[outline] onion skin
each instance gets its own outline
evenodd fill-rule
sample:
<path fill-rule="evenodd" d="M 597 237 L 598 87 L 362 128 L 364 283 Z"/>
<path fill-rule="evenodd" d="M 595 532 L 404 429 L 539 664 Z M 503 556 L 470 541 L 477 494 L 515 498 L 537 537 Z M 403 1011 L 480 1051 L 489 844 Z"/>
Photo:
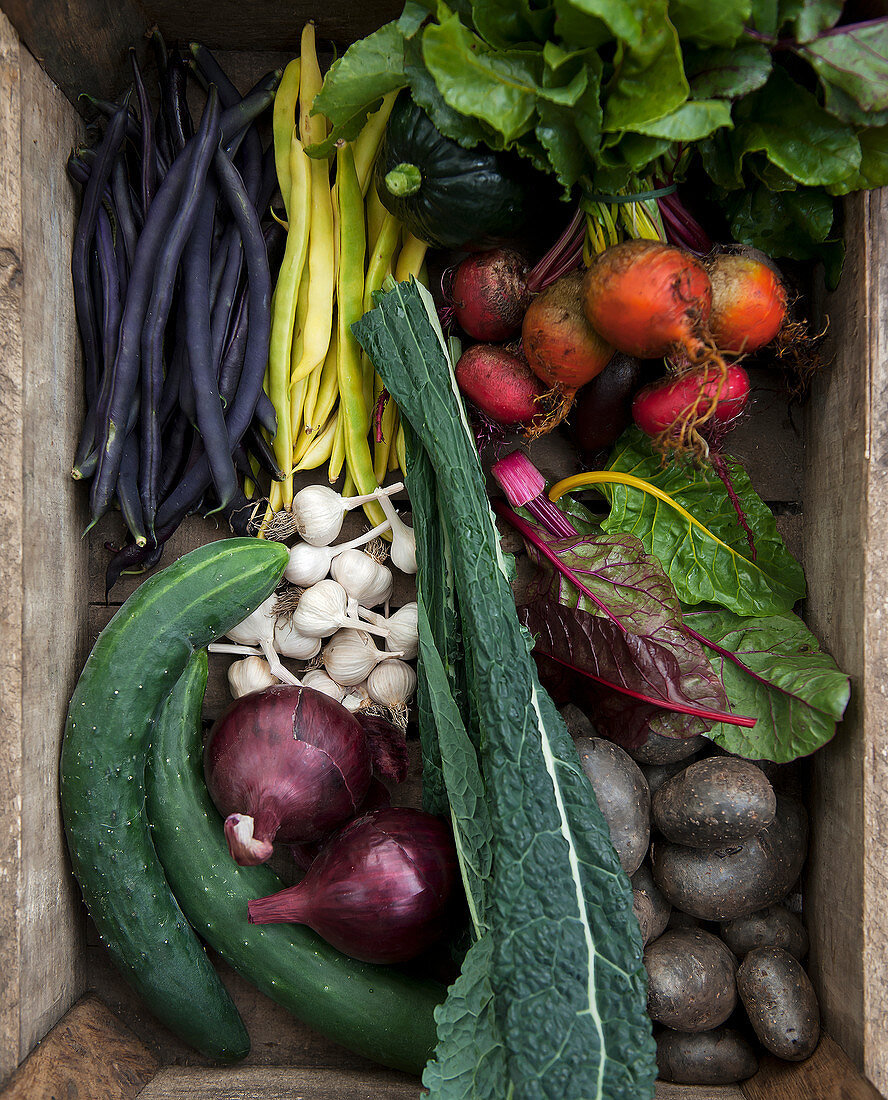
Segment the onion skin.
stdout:
<path fill-rule="evenodd" d="M 712 308 L 712 287 L 705 268 L 689 253 L 675 247 L 648 240 L 631 240 L 612 246 L 597 256 L 584 277 L 583 302 L 586 317 L 597 332 L 618 350 L 641 359 L 662 357 L 681 351 L 695 363 L 705 354 L 706 325 Z"/>
<path fill-rule="evenodd" d="M 528 423 L 538 411 L 537 402 L 543 391 L 537 378 L 524 359 L 505 348 L 487 344 L 477 344 L 470 347 L 461 355 L 454 372 L 461 392 L 492 420 L 501 425 L 510 427 Z"/>
<path fill-rule="evenodd" d="M 364 962 L 387 964 L 408 961 L 425 951 L 444 932 L 448 905 L 458 874 L 451 832 L 441 820 L 418 810 L 402 807 L 388 807 L 361 816 L 335 834 L 318 855 L 301 882 L 276 894 L 248 903 L 249 922 L 255 924 L 288 922 L 305 924 L 342 952 Z"/>
<path fill-rule="evenodd" d="M 367 793 L 371 776 L 371 758 L 366 736 L 358 721 L 334 699 L 308 688 L 279 685 L 241 697 L 228 708 L 212 727 L 204 751 L 204 771 L 210 795 L 226 822 L 226 833 L 233 858 L 243 866 L 263 862 L 270 856 L 273 840 L 303 843 L 320 839 L 354 815 Z"/>
<path fill-rule="evenodd" d="M 712 308 L 709 320 L 709 328 L 719 350 L 734 355 L 750 353 L 769 343 L 776 337 L 786 318 L 787 306 L 786 292 L 778 276 L 766 264 L 749 257 L 724 253 L 714 258 L 707 267 L 712 287 Z"/>
<path fill-rule="evenodd" d="M 460 263 L 454 275 L 451 290 L 451 298 L 457 323 L 469 336 L 486 343 L 505 340 L 517 332 L 530 299 L 527 283 L 528 264 L 520 254 L 510 249 L 497 249 L 487 252 L 472 254 Z"/>
<path fill-rule="evenodd" d="M 580 272 L 571 272 L 550 285 L 535 298 L 526 312 L 522 328 L 522 338 L 524 353 L 532 370 L 548 387 L 571 393 L 589 382 L 604 370 L 614 353 L 614 349 L 588 321 L 583 310 L 584 275 Z"/>
<path fill-rule="evenodd" d="M 648 435 L 653 437 L 669 430 L 694 403 L 702 391 L 707 399 L 716 395 L 721 373 L 712 367 L 703 370 L 689 371 L 677 377 L 658 380 L 639 391 L 632 404 L 632 416 L 637 426 Z M 714 422 L 725 424 L 735 419 L 747 404 L 750 393 L 750 382 L 746 371 L 736 363 L 727 368 L 727 376 L 722 387 L 718 402 L 710 419 Z"/>

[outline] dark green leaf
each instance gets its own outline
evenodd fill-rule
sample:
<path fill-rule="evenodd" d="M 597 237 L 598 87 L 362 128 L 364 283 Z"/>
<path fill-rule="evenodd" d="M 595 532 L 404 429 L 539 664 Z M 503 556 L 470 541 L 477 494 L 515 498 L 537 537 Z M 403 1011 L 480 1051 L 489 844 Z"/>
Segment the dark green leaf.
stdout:
<path fill-rule="evenodd" d="M 553 19 L 551 8 L 531 7 L 530 0 L 475 0 L 473 7 L 474 26 L 479 35 L 490 45 L 502 49 L 508 49 L 514 46 L 533 45 L 546 41 L 550 36 Z"/>
<path fill-rule="evenodd" d="M 460 975 L 450 988 L 444 1004 L 435 1009 L 438 1040 L 433 1057 L 424 1070 L 422 1083 L 429 1091 L 429 1100 L 500 1100 L 511 1092 L 505 1053 L 496 1018 L 491 974 L 493 966 L 493 937 L 487 934 L 471 946 L 463 962 Z"/>
<path fill-rule="evenodd" d="M 371 113 L 379 108 L 382 96 L 405 85 L 407 81 L 404 71 L 404 37 L 396 22 L 392 22 L 353 44 L 328 70 L 321 90 L 315 98 L 313 112 L 323 114 L 330 122 L 332 129 L 327 139 L 307 150 L 313 156 L 328 156 L 338 140 L 355 140 Z"/>
<path fill-rule="evenodd" d="M 749 153 L 760 152 L 799 183 L 807 185 L 822 185 L 838 183 L 857 170 L 861 156 L 859 140 L 853 130 L 826 112 L 812 94 L 798 84 L 781 68 L 774 68 L 766 86 L 745 99 L 734 111 L 735 128 L 732 138 L 732 147 L 738 164 Z"/>
<path fill-rule="evenodd" d="M 789 176 L 765 157 L 755 153 L 746 158 L 745 166 L 747 170 L 764 184 L 772 192 L 795 191 L 798 187 L 796 181 Z"/>
<path fill-rule="evenodd" d="M 495 1010 L 515 1097 L 557 1100 L 586 1094 L 590 1080 L 611 1100 L 651 1099 L 656 1071 L 639 937 L 631 911 L 632 897 L 593 794 L 562 720 L 541 686 L 515 611 L 513 594 L 504 574 L 477 450 L 461 404 L 431 296 L 413 280 L 378 296 L 377 306 L 354 325 L 354 331 L 434 465 L 440 511 L 448 532 L 464 636 L 471 641 L 468 668 L 481 722 L 480 757 L 494 837 L 494 871 L 489 884 L 493 944 L 491 974 Z"/>
<path fill-rule="evenodd" d="M 793 192 L 774 193 L 762 185 L 751 187 L 726 203 L 726 211 L 730 217 L 732 233 L 736 241 L 753 245 L 773 256 L 781 256 L 799 260 L 813 259 L 819 254 L 817 246 L 826 241 L 832 228 L 834 216 L 834 203 L 832 198 L 822 190 L 814 188 L 800 188 Z"/>
<path fill-rule="evenodd" d="M 536 103 L 537 81 L 529 55 L 515 51 L 493 51 L 463 26 L 455 13 L 439 24 L 430 24 L 423 32 L 423 59 L 445 101 L 453 110 L 480 120 L 502 135 L 508 144 L 527 129 L 533 118 Z"/>
<path fill-rule="evenodd" d="M 761 43 L 742 43 L 732 49 L 715 49 L 685 53 L 685 66 L 692 96 L 697 99 L 716 98 L 737 99 L 749 94 L 766 84 L 772 65 L 770 51 Z"/>
<path fill-rule="evenodd" d="M 716 130 L 732 126 L 730 104 L 720 99 L 690 101 L 683 104 L 670 114 L 653 122 L 641 123 L 633 127 L 634 132 L 653 137 L 682 142 L 696 142 L 710 135 Z"/>
<path fill-rule="evenodd" d="M 751 21 L 754 28 L 761 33 L 770 36 L 776 35 L 780 18 L 778 12 L 778 0 L 751 0 Z"/>
<path fill-rule="evenodd" d="M 604 109 L 604 129 L 610 131 L 636 130 L 641 124 L 653 122 L 670 114 L 688 98 L 689 88 L 684 72 L 681 50 L 677 34 L 667 16 L 667 0 L 653 0 L 644 7 L 643 24 L 643 46 L 636 48 L 620 42 L 615 55 L 613 75 L 608 83 Z"/>
<path fill-rule="evenodd" d="M 860 168 L 857 175 L 830 189 L 832 195 L 844 195 L 854 191 L 871 189 L 888 185 L 888 126 L 882 126 L 859 132 L 862 155 Z"/>
<path fill-rule="evenodd" d="M 405 70 L 414 100 L 429 116 L 432 122 L 441 133 L 468 149 L 483 143 L 496 150 L 502 149 L 504 145 L 503 137 L 478 120 L 459 113 L 451 108 L 444 100 L 434 79 L 423 62 L 421 36 L 416 36 L 405 43 Z"/>
<path fill-rule="evenodd" d="M 794 15 L 787 11 L 785 18 L 794 18 L 795 30 L 795 37 L 799 43 L 808 43 L 815 39 L 825 31 L 833 27 L 839 18 L 845 5 L 845 0 L 804 0 L 797 5 L 798 13 Z"/>
<path fill-rule="evenodd" d="M 561 108 L 551 103 L 541 101 L 538 108 L 539 118 L 535 131 L 536 136 L 547 152 L 550 169 L 565 188 L 570 189 L 584 172 L 587 165 L 587 152 L 572 123 L 570 109 Z"/>
<path fill-rule="evenodd" d="M 705 171 L 712 181 L 719 187 L 726 191 L 736 190 L 743 186 L 743 180 L 732 152 L 730 134 L 726 131 L 722 131 L 703 141 L 698 148 Z"/>
<path fill-rule="evenodd" d="M 582 45 L 600 46 L 610 36 L 640 50 L 644 48 L 644 5 L 626 0 L 556 0 L 556 11 L 558 18 L 556 29 L 561 38 Z"/>
<path fill-rule="evenodd" d="M 831 114 L 842 121 L 850 124 L 856 128 L 876 127 L 888 124 L 888 109 L 870 112 L 866 111 L 849 95 L 836 85 L 821 82 L 824 100 L 824 108 Z"/>
<path fill-rule="evenodd" d="M 811 753 L 831 739 L 847 705 L 850 689 L 849 678 L 840 671 L 831 657 L 821 651 L 816 639 L 797 616 L 789 614 L 764 618 L 742 618 L 727 611 L 705 612 L 687 611 L 684 623 L 726 652 L 709 651 L 710 662 L 722 678 L 734 711 L 757 718 L 756 726 L 748 729 L 716 723 L 708 736 L 727 751 L 752 759 L 767 759 L 783 763 Z"/>
<path fill-rule="evenodd" d="M 849 95 L 866 111 L 879 111 L 888 108 L 888 17 L 878 22 L 840 29 L 839 33 L 825 35 L 797 51 L 811 63 L 823 83 L 837 86 Z"/>
<path fill-rule="evenodd" d="M 691 41 L 700 46 L 734 46 L 751 14 L 751 0 L 669 0 L 669 16 L 681 39 Z"/>
<path fill-rule="evenodd" d="M 398 27 L 405 39 L 413 37 L 428 17 L 436 11 L 436 5 L 433 0 L 407 0 L 398 21 Z"/>
<path fill-rule="evenodd" d="M 669 139 L 649 137 L 638 134 L 626 133 L 622 137 L 619 143 L 618 152 L 636 175 L 644 176 L 647 168 L 674 145 Z"/>
<path fill-rule="evenodd" d="M 637 488 L 616 484 L 600 486 L 613 507 L 602 526 L 605 531 L 632 533 L 642 540 L 646 550 L 661 561 L 683 603 L 717 603 L 741 614 L 768 615 L 788 610 L 806 593 L 802 569 L 788 552 L 776 528 L 772 513 L 753 490 L 747 474 L 738 463 L 726 458 L 732 484 L 754 537 L 755 557 L 726 488 L 711 468 L 700 469 L 688 462 L 673 460 L 664 466 L 647 437 L 633 427 L 620 438 L 608 464 L 608 471 L 629 473 L 666 492 L 710 532 L 706 533 L 664 501 Z"/>

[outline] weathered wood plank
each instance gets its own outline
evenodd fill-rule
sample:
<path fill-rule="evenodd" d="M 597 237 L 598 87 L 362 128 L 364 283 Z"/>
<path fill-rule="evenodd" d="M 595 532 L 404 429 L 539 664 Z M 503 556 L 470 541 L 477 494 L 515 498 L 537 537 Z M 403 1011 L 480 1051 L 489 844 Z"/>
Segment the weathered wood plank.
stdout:
<path fill-rule="evenodd" d="M 697 1086 L 679 1085 L 658 1081 L 655 1088 L 655 1100 L 742 1100 L 743 1094 L 737 1086 Z"/>
<path fill-rule="evenodd" d="M 419 1100 L 420 1086 L 416 1079 L 403 1074 L 376 1068 L 366 1071 L 319 1069 L 304 1067 L 272 1068 L 268 1067 L 200 1068 L 167 1067 L 161 1070 L 139 1095 L 141 1100 L 217 1100 L 223 1095 L 227 1100 L 278 1100 L 286 1095 L 303 1100 Z"/>
<path fill-rule="evenodd" d="M 812 759 L 812 838 L 805 905 L 812 939 L 810 967 L 830 1033 L 883 1092 L 888 1091 L 888 994 L 885 977 L 888 961 L 888 913 L 885 871 L 888 846 L 884 818 L 888 804 L 888 762 L 883 744 L 888 713 L 884 687 L 888 670 L 886 543 L 888 536 L 888 444 L 885 427 L 888 404 L 888 371 L 884 303 L 888 288 L 888 241 L 884 229 L 888 200 L 883 191 L 854 196 L 847 204 L 846 233 L 849 247 L 843 286 L 827 303 L 835 362 L 816 380 L 808 425 L 806 561 L 809 581 L 808 618 L 820 640 L 853 679 L 852 704 L 834 742 Z"/>
<path fill-rule="evenodd" d="M 823 1035 L 816 1051 L 811 1057 L 800 1063 L 786 1062 L 770 1056 L 763 1057 L 757 1074 L 739 1086 L 743 1096 L 748 1100 L 858 1100 L 880 1100 L 881 1094 L 861 1076 L 842 1049 L 827 1035 Z"/>
<path fill-rule="evenodd" d="M 86 625 L 83 603 L 83 580 L 87 567 L 87 547 L 78 535 L 87 521 L 82 498 L 69 472 L 82 421 L 81 366 L 69 271 L 77 199 L 64 171 L 68 153 L 81 134 L 80 117 L 28 52 L 21 51 L 22 106 L 22 262 L 25 275 L 22 320 L 26 368 L 23 385 L 23 639 L 22 866 L 20 936 L 22 960 L 19 1058 L 23 1058 L 81 992 L 82 923 L 74 883 L 70 876 L 58 800 L 58 757 L 67 704 L 85 655 Z"/>
<path fill-rule="evenodd" d="M 0 687 L 0 722 L 4 731 L 0 743 L 0 1082 L 9 1074 L 19 1062 L 20 961 L 18 935 L 18 910 L 20 877 L 22 745 L 22 523 L 21 490 L 23 441 L 22 396 L 23 370 L 21 232 L 21 116 L 20 47 L 12 26 L 0 15 L 0 191 L 4 197 L 0 205 L 0 436 L 5 460 L 0 468 Z"/>
<path fill-rule="evenodd" d="M 136 0 L 43 0 L 38 4 L 25 0 L 2 0 L 2 7 L 27 47 L 72 103 L 83 90 L 97 95 L 114 96 L 129 82 L 127 52 L 130 45 L 136 45 L 144 52 L 144 35 L 149 23 Z"/>
<path fill-rule="evenodd" d="M 155 1057 L 118 1018 L 97 997 L 89 995 L 79 1001 L 50 1032 L 21 1066 L 1 1093 L 3 1100 L 25 1100 L 100 1097 L 104 1100 L 133 1100 L 151 1079 L 159 1064 Z"/>

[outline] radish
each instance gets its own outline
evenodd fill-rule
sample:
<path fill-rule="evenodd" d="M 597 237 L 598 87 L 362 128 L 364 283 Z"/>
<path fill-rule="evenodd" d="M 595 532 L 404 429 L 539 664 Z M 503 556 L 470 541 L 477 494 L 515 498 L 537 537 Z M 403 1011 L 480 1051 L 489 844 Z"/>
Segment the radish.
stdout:
<path fill-rule="evenodd" d="M 718 348 L 724 352 L 737 355 L 754 351 L 774 340 L 786 320 L 787 309 L 786 292 L 777 274 L 766 264 L 750 257 L 725 253 L 717 256 L 708 264 L 707 268 L 712 288 L 712 308 L 709 320 L 709 327 Z"/>
<path fill-rule="evenodd" d="M 610 247 L 596 257 L 585 276 L 584 305 L 586 317 L 598 333 L 618 350 L 641 359 L 678 355 L 696 363 L 705 357 L 708 332 L 706 325 L 711 310 L 712 288 L 705 268 L 691 255 L 675 247 L 650 240 L 631 240 Z"/>
<path fill-rule="evenodd" d="M 455 371 L 457 383 L 462 393 L 492 420 L 501 425 L 510 427 L 529 423 L 539 410 L 538 402 L 543 394 L 543 388 L 525 360 L 508 349 L 488 344 L 476 344 L 467 349 L 459 359 Z"/>
<path fill-rule="evenodd" d="M 746 405 L 750 392 L 750 382 L 746 371 L 738 364 L 730 364 L 724 377 L 718 369 L 713 367 L 686 372 L 678 376 L 658 380 L 639 391 L 632 404 L 632 415 L 638 427 L 649 436 L 670 436 L 681 431 L 690 414 L 695 413 L 701 408 L 711 408 L 711 412 L 703 419 L 724 425 L 735 419 Z"/>
<path fill-rule="evenodd" d="M 460 263 L 453 278 L 451 289 L 451 300 L 457 322 L 468 335 L 483 342 L 494 342 L 507 339 L 518 330 L 530 299 L 527 283 L 528 266 L 521 254 L 509 249 L 497 249 L 491 251 L 472 254 Z"/>
<path fill-rule="evenodd" d="M 522 338 L 524 353 L 531 368 L 540 379 L 566 399 L 568 408 L 577 389 L 594 378 L 603 370 L 614 354 L 614 348 L 604 341 L 585 318 L 582 301 L 583 273 L 572 272 L 557 280 L 535 298 L 526 312 L 522 328 Z"/>

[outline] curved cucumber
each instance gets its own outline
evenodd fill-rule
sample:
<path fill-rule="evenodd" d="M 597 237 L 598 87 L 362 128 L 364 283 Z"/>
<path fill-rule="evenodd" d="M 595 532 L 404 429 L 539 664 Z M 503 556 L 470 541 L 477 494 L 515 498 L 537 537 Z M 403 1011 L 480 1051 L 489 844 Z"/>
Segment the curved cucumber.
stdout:
<path fill-rule="evenodd" d="M 433 1011 L 446 992 L 440 985 L 411 978 L 397 970 L 362 963 L 344 956 L 304 926 L 283 924 L 259 926 L 247 923 L 247 901 L 282 889 L 284 885 L 266 865 L 240 867 L 230 858 L 221 820 L 209 796 L 203 776 L 200 713 L 206 681 L 206 657 L 197 653 L 160 714 L 149 758 L 147 778 L 148 812 L 156 847 L 170 883 L 189 921 L 222 957 L 263 992 L 306 1023 L 355 1052 L 393 1068 L 419 1074 L 432 1053 L 436 1039 Z"/>
<path fill-rule="evenodd" d="M 179 1036 L 209 1056 L 232 1061 L 249 1053 L 249 1038 L 234 1005 L 173 897 L 152 843 L 144 807 L 144 768 L 157 710 L 173 688 L 194 653 L 239 622 L 273 591 L 287 562 L 287 548 L 277 543 L 240 538 L 219 541 L 192 551 L 147 581 L 124 603 L 100 635 L 88 659 L 70 703 L 60 765 L 62 811 L 74 872 L 91 916 L 117 967 L 158 1017 Z"/>

